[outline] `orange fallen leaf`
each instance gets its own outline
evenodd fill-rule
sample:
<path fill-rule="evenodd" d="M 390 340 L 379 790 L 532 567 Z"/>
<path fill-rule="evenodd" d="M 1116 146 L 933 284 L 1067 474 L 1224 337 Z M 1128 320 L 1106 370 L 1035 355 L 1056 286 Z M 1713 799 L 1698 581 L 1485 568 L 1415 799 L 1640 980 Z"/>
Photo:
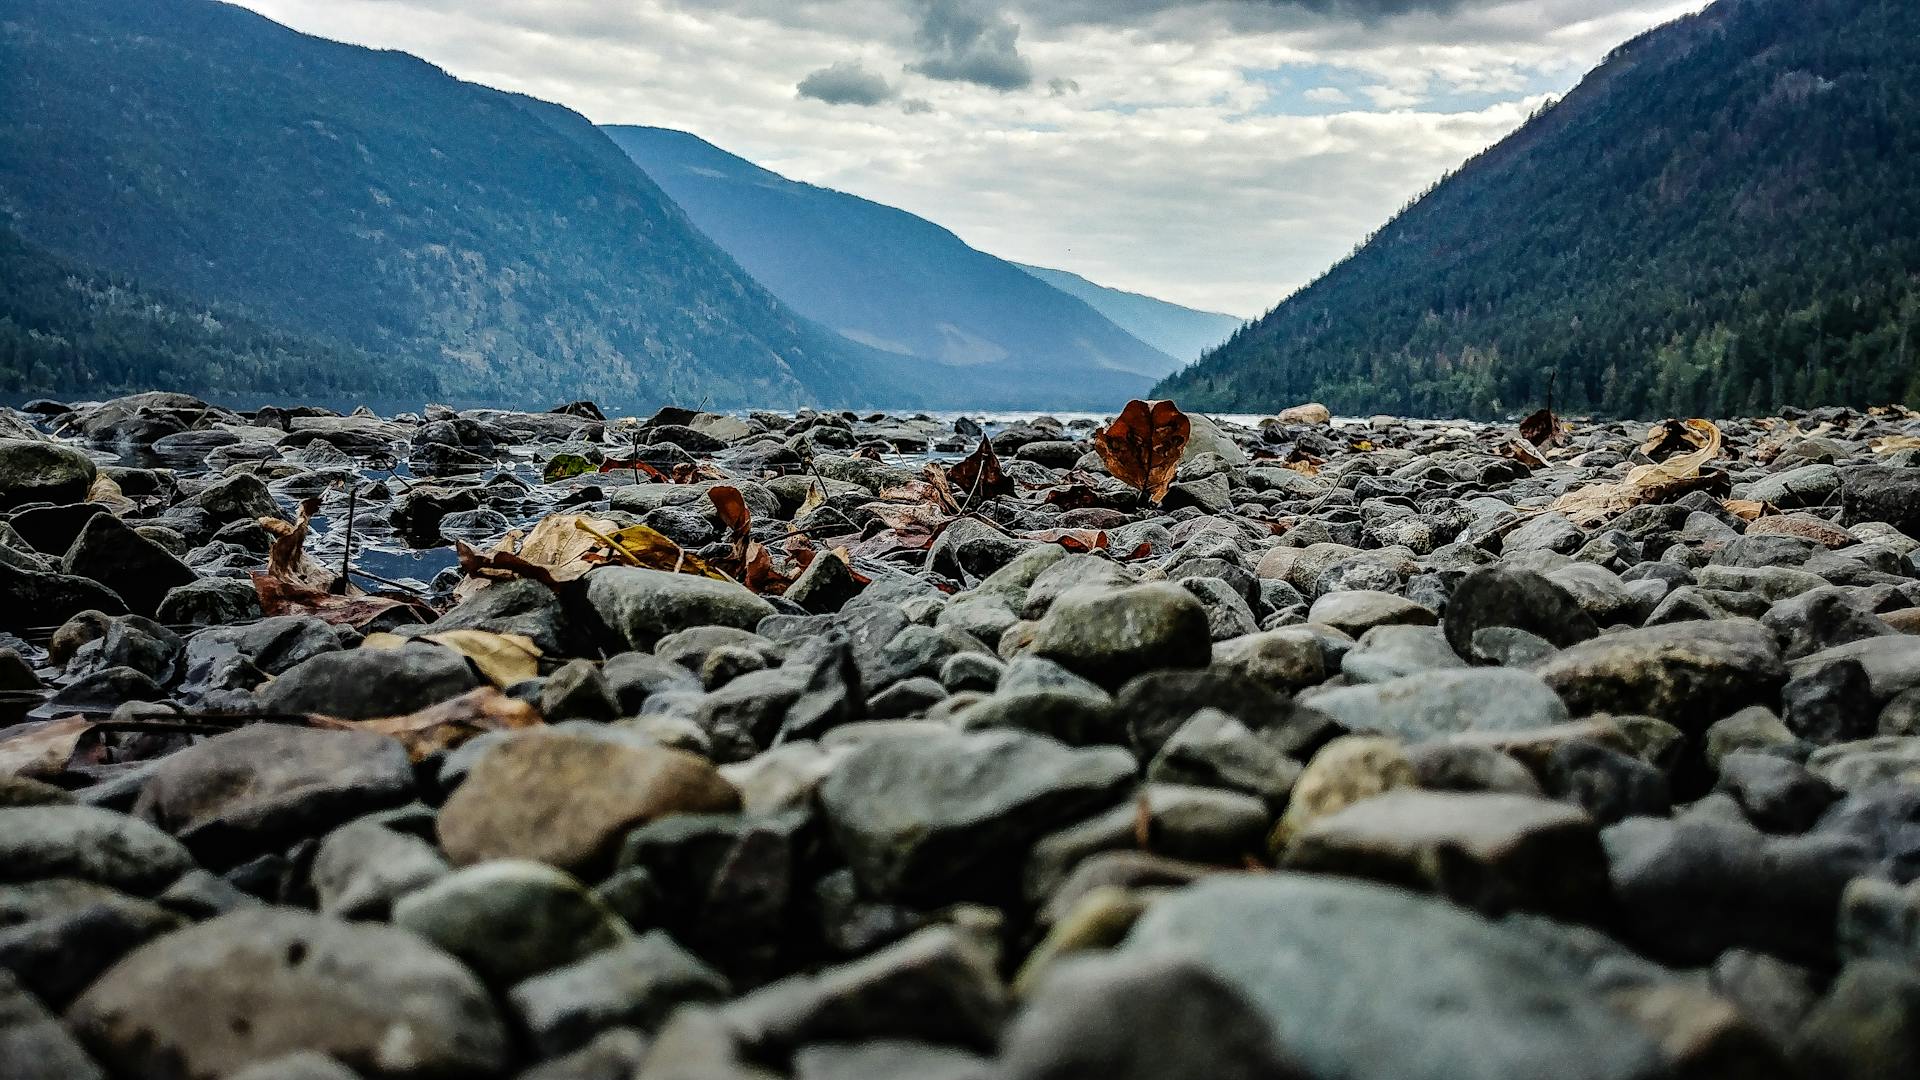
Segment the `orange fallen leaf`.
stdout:
<path fill-rule="evenodd" d="M 95 727 L 95 723 L 77 715 L 38 723 L 17 725 L 0 738 L 0 776 L 42 780 L 50 780 L 66 770 L 82 742 Z"/>
<path fill-rule="evenodd" d="M 971 508 L 982 500 L 1015 495 L 1015 484 L 1002 471 L 996 454 L 989 440 L 983 436 L 977 449 L 970 455 L 946 470 L 946 478 L 962 508 Z"/>
<path fill-rule="evenodd" d="M 1133 401 L 1129 403 L 1107 429 L 1096 433 L 1093 440 L 1096 451 L 1111 474 L 1124 483 L 1140 492 L 1141 501 L 1157 504 L 1163 499 L 1177 472 L 1182 454 L 1191 435 L 1191 421 L 1172 401 Z"/>

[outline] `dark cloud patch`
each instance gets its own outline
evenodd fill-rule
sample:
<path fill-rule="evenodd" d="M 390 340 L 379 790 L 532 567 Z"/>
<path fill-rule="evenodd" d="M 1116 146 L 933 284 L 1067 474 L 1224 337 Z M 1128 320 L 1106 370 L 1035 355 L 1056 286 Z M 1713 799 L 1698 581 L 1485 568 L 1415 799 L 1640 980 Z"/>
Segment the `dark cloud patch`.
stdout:
<path fill-rule="evenodd" d="M 798 96 L 818 100 L 831 105 L 875 106 L 893 99 L 896 91 L 882 75 L 867 70 L 860 61 L 841 61 L 807 75 L 797 86 Z"/>
<path fill-rule="evenodd" d="M 935 109 L 931 102 L 924 99 L 905 99 L 901 104 L 901 111 L 907 115 L 922 115 L 934 113 Z"/>
<path fill-rule="evenodd" d="M 924 15 L 916 36 L 921 56 L 907 70 L 938 80 L 969 83 L 1005 92 L 1024 89 L 1034 84 L 1034 75 L 1030 61 L 1018 51 L 1019 26 L 981 0 L 925 0 Z"/>
<path fill-rule="evenodd" d="M 1416 13 L 1451 14 L 1463 8 L 1492 6 L 1498 0 L 1019 0 L 1035 22 L 1053 26 L 1082 24 L 1133 25 L 1173 16 L 1212 16 L 1242 28 L 1299 20 L 1303 16 L 1342 18 L 1370 22 Z"/>
<path fill-rule="evenodd" d="M 1065 78 L 1052 78 L 1048 84 L 1049 96 L 1056 98 L 1079 93 L 1082 87 L 1076 80 Z"/>

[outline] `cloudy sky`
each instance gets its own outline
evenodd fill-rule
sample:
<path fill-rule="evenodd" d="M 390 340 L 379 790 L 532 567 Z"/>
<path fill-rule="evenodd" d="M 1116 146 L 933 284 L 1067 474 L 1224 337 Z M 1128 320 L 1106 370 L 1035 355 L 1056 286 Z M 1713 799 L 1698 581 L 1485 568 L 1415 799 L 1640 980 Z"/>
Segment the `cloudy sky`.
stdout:
<path fill-rule="evenodd" d="M 1703 0 L 238 0 L 243 5 L 312 34 L 415 53 L 461 77 L 565 103 L 599 122 L 648 124 L 685 129 L 783 174 L 899 206 L 943 224 L 980 249 L 1212 310 L 1255 316 L 1330 266 L 1408 199 L 1569 87 L 1619 42 L 1703 5 Z"/>

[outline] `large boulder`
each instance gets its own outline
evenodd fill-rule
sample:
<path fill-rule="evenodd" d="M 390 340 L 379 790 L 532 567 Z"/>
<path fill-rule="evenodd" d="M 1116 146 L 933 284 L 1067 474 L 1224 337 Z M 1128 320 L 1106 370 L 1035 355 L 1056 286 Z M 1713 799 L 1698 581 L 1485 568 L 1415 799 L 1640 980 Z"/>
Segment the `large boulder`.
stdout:
<path fill-rule="evenodd" d="M 305 1050 L 325 1053 L 367 1078 L 494 1077 L 506 1072 L 510 1038 L 484 986 L 471 972 L 412 933 L 376 924 L 350 924 L 286 908 L 260 908 L 235 912 L 155 940 L 134 952 L 99 979 L 69 1010 L 69 1022 L 115 1075 L 215 1080 L 257 1063 Z"/>
<path fill-rule="evenodd" d="M 171 589 L 193 583 L 199 576 L 161 545 L 141 535 L 112 514 L 97 514 L 90 518 L 62 557 L 61 566 L 63 573 L 95 580 L 121 596 L 136 614 L 154 615 Z"/>
<path fill-rule="evenodd" d="M 76 503 L 86 498 L 96 477 L 97 468 L 91 459 L 77 449 L 51 442 L 20 439 L 0 439 L 0 511 L 28 503 L 47 502 L 58 504 Z"/>

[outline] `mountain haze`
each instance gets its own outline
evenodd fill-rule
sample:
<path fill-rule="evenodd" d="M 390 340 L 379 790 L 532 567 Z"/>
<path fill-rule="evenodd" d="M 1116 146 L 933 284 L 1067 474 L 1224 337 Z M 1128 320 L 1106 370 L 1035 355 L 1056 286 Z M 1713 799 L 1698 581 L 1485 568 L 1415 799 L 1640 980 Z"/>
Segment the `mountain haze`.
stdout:
<path fill-rule="evenodd" d="M 806 317 L 893 356 L 895 370 L 912 379 L 932 403 L 969 407 L 1109 408 L 1143 392 L 1178 362 L 1117 326 L 1089 306 L 1003 260 L 973 249 L 944 228 L 900 210 L 827 189 L 792 181 L 683 132 L 647 127 L 611 126 L 604 129 L 687 213 L 694 222 L 770 291 Z"/>
<path fill-rule="evenodd" d="M 1622 46 L 1565 98 L 1433 189 L 1332 270 L 1155 392 L 1201 409 L 1264 410 L 1313 399 L 1348 413 L 1493 414 L 1533 408 L 1556 371 L 1559 408 L 1622 415 L 1761 414 L 1792 404 L 1920 402 L 1913 338 L 1920 325 L 1920 179 L 1920 4 L 1874 0 L 1724 0 Z"/>
<path fill-rule="evenodd" d="M 1189 308 L 1149 296 L 1103 286 L 1071 272 L 1017 263 L 1017 267 L 1059 290 L 1082 300 L 1126 331 L 1185 365 L 1199 358 L 1207 350 L 1221 344 L 1247 321 L 1234 316 Z"/>
<path fill-rule="evenodd" d="M 875 383 L 869 353 L 801 318 L 752 280 L 586 120 L 566 110 L 462 82 L 409 55 L 349 46 L 302 35 L 242 9 L 202 0 L 0 0 L 0 226 L 18 234 L 11 265 L 23 272 L 50 259 L 194 306 L 218 307 L 335 364 L 323 380 L 394 394 L 445 388 L 530 405 L 584 394 L 621 406 L 852 404 L 912 393 Z M 281 392 L 314 388 L 301 369 L 245 371 L 243 366 L 207 383 L 168 373 L 172 385 L 191 389 L 223 380 Z M 49 367 L 59 384 L 31 389 L 79 391 L 107 383 Z M 0 317 L 9 313 L 11 288 L 0 288 Z"/>

